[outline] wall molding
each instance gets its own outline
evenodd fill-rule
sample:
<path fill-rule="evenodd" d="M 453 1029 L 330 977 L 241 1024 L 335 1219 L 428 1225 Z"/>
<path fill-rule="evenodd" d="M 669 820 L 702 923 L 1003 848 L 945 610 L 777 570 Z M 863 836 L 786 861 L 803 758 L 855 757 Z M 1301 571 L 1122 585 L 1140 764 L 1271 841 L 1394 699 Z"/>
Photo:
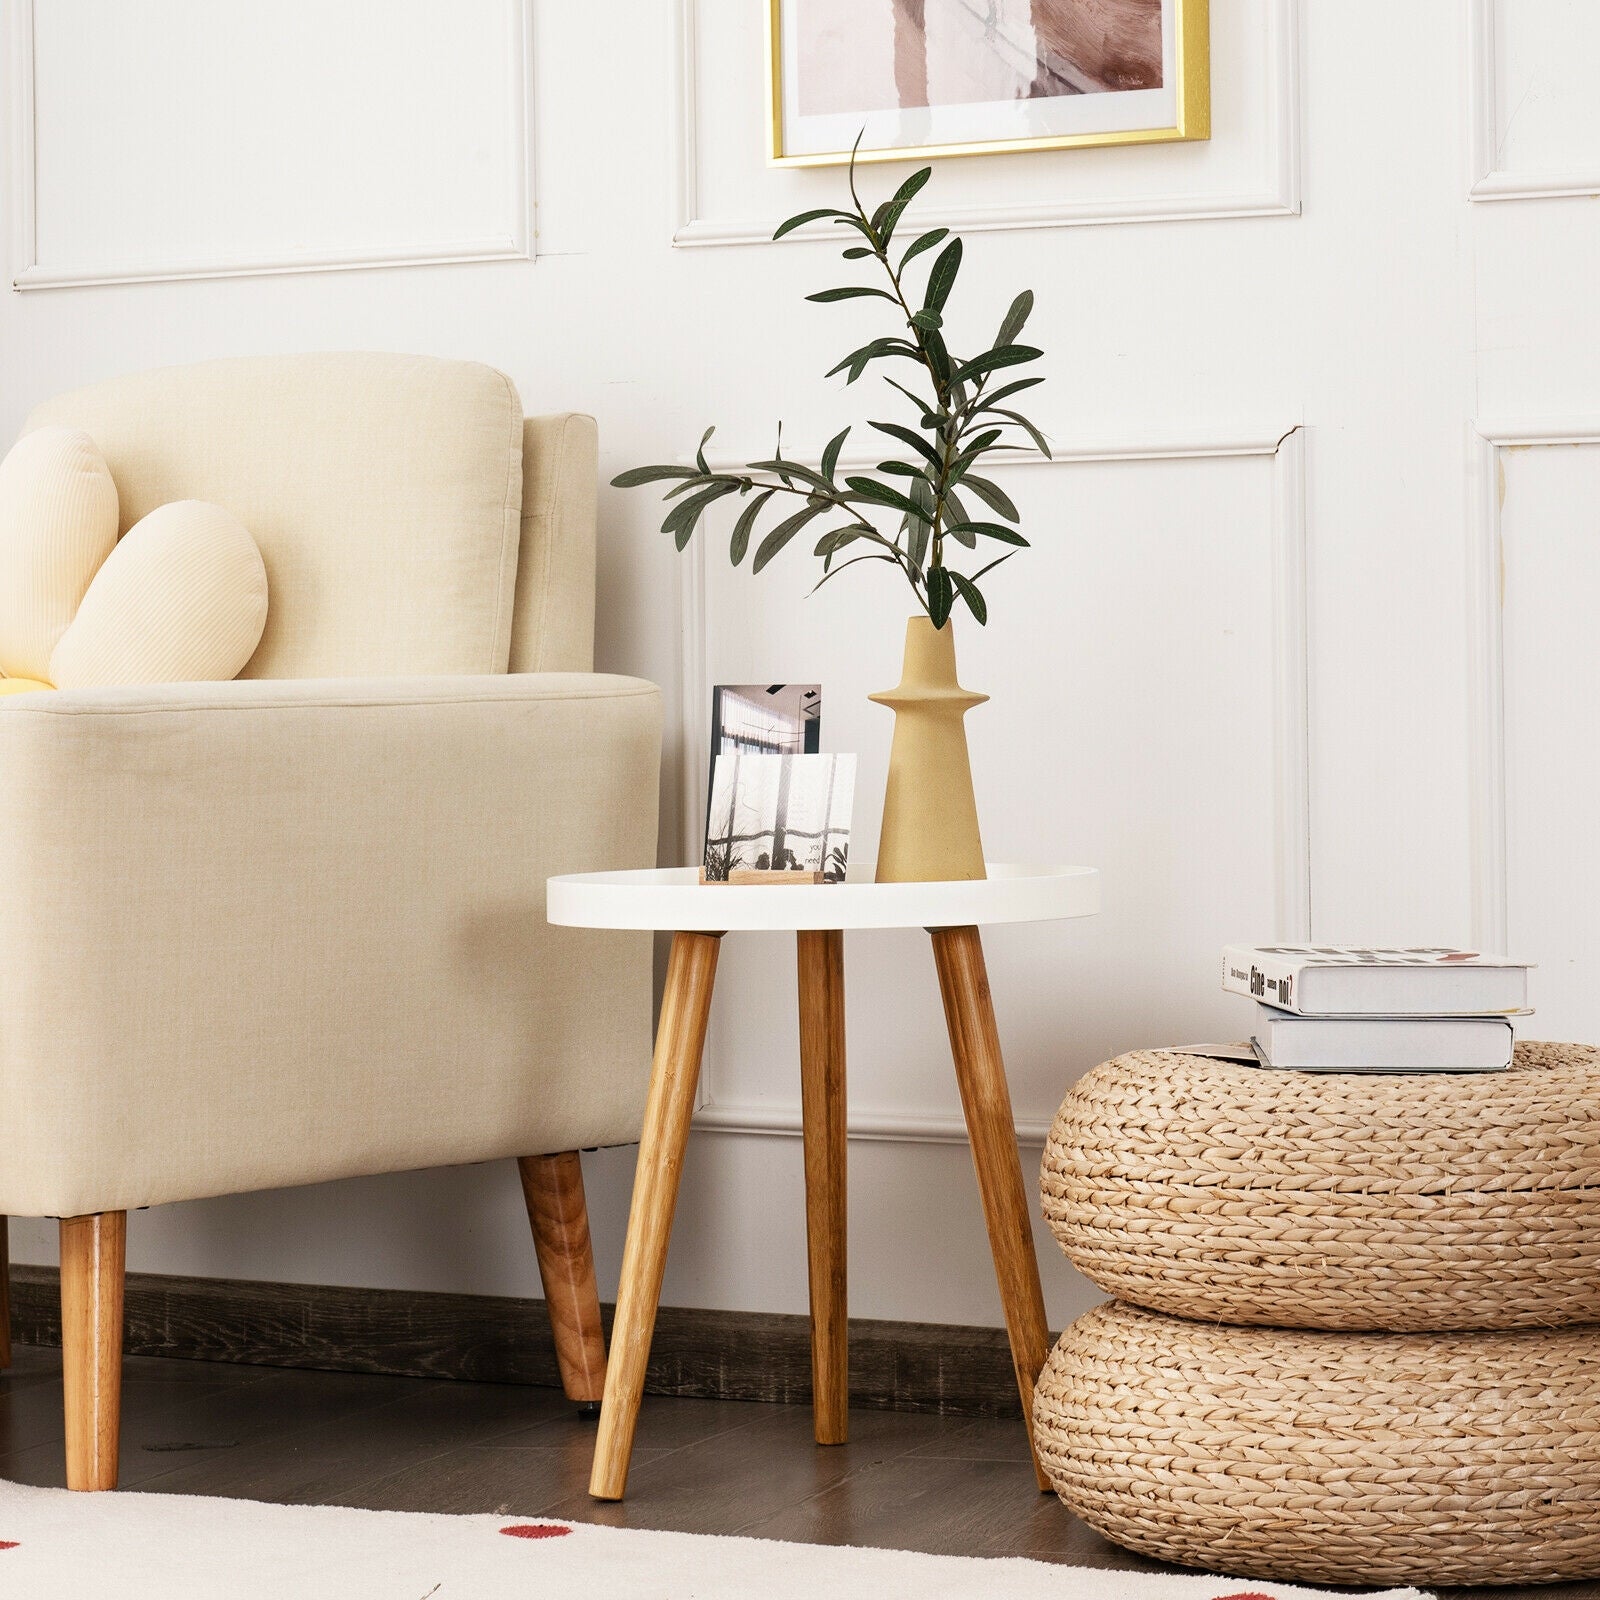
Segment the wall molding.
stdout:
<path fill-rule="evenodd" d="M 1139 442 L 1083 441 L 1058 446 L 1052 459 L 1031 451 L 1014 454 L 1004 469 L 1066 469 L 1083 464 L 1257 458 L 1271 461 L 1274 478 L 1271 539 L 1273 578 L 1275 865 L 1277 938 L 1299 941 L 1311 938 L 1310 807 L 1310 716 L 1307 570 L 1306 427 L 1299 424 L 1213 436 L 1164 438 Z M 683 620 L 677 728 L 680 756 L 684 860 L 695 860 L 707 797 L 703 753 L 710 746 L 706 540 L 698 537 L 689 544 L 678 571 L 678 605 Z M 703 1072 L 694 1128 L 702 1131 L 799 1138 L 802 1128 L 798 1101 L 750 1103 L 720 1097 L 711 1074 Z M 967 1144 L 966 1126 L 960 1114 L 849 1107 L 847 1132 L 852 1141 L 933 1144 Z M 1016 1124 L 1019 1141 L 1039 1147 L 1048 1135 L 1051 1117 L 1022 1118 Z M 729 453 L 709 461 L 716 471 L 740 465 L 745 458 Z M 877 456 L 843 457 L 840 467 L 872 467 Z"/>
<path fill-rule="evenodd" d="M 404 247 L 336 252 L 312 250 L 259 256 L 222 257 L 133 266 L 81 268 L 40 266 L 37 247 L 36 69 L 34 46 L 34 0 L 10 0 L 6 84 L 11 104 L 10 126 L 11 282 L 16 291 L 293 274 L 535 258 L 533 186 L 533 64 L 534 0 L 509 0 L 518 36 L 509 57 L 514 87 L 511 226 L 506 233 L 454 239 L 423 239 Z"/>
<path fill-rule="evenodd" d="M 922 227 L 946 226 L 963 233 L 1113 224 L 1299 214 L 1301 206 L 1300 0 L 1270 0 L 1268 54 L 1274 68 L 1269 75 L 1268 171 L 1260 187 L 1206 195 L 1181 192 L 1155 196 L 1075 202 L 1063 200 L 1037 205 L 931 209 L 917 216 Z M 781 217 L 765 220 L 708 218 L 700 214 L 696 73 L 699 0 L 673 0 L 671 61 L 673 74 L 671 149 L 673 245 L 683 247 L 767 244 Z M 784 243 L 834 239 L 833 232 L 814 226 L 788 235 Z"/>
<path fill-rule="evenodd" d="M 1469 705 L 1469 779 L 1472 940 L 1477 948 L 1494 951 L 1506 950 L 1509 937 L 1508 827 L 1504 644 L 1503 452 L 1534 448 L 1600 444 L 1600 417 L 1519 422 L 1491 420 L 1475 422 L 1469 436 L 1470 485 L 1467 590 Z"/>
<path fill-rule="evenodd" d="M 125 1353 L 263 1366 L 561 1387 L 546 1305 L 540 1300 L 410 1291 L 195 1278 L 129 1273 L 125 1289 Z M 852 1319 L 849 1324 L 851 1406 L 962 1416 L 1021 1417 L 1005 1329 Z M 804 1404 L 811 1400 L 810 1321 L 803 1315 L 661 1307 L 657 1316 L 645 1383 L 647 1393 L 702 1398 Z M 20 1344 L 60 1346 L 59 1274 L 54 1267 L 13 1267 L 15 1333 Z M 609 1340 L 614 1307 L 601 1307 Z"/>
<path fill-rule="evenodd" d="M 1496 28 L 1499 0 L 1470 0 L 1468 22 L 1468 71 L 1467 78 L 1470 164 L 1468 195 L 1472 201 L 1492 202 L 1600 195 L 1600 167 L 1517 172 L 1500 167 Z"/>

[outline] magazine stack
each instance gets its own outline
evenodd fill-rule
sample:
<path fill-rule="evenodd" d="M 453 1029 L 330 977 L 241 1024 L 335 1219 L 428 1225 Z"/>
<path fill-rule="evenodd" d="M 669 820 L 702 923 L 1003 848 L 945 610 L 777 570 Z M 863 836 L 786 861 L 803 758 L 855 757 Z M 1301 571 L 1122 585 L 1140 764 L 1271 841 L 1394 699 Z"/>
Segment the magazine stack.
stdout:
<path fill-rule="evenodd" d="M 1252 1045 L 1261 1067 L 1335 1073 L 1493 1072 L 1506 1070 L 1513 1056 L 1513 1016 L 1527 1015 L 1527 963 L 1449 948 L 1382 948 L 1282 945 L 1258 947 L 1229 946 L 1223 952 L 1223 988 L 1257 1001 Z"/>

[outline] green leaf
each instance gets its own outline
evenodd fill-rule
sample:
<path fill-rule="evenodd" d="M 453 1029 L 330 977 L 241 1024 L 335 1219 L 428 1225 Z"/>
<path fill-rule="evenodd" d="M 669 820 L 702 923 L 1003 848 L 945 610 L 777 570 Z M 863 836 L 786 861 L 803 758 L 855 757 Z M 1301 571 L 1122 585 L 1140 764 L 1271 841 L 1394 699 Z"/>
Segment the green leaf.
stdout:
<path fill-rule="evenodd" d="M 774 488 L 769 488 L 757 496 L 744 508 L 734 526 L 730 544 L 730 560 L 736 568 L 743 561 L 755 522 L 766 505 L 778 491 Z"/>
<path fill-rule="evenodd" d="M 752 565 L 752 573 L 759 573 L 807 523 L 830 508 L 827 503 L 812 501 L 777 525 L 761 542 Z"/>
<path fill-rule="evenodd" d="M 1042 433 L 1028 419 L 1017 413 L 996 407 L 989 407 L 993 412 L 1027 431 L 1036 447 L 1047 459 L 1053 459 L 1049 445 Z"/>
<path fill-rule="evenodd" d="M 673 535 L 677 549 L 681 551 L 685 548 L 701 515 L 710 504 L 734 491 L 737 484 L 717 483 L 680 502 L 673 509 L 662 523 L 662 531 Z"/>
<path fill-rule="evenodd" d="M 840 453 L 851 430 L 848 426 L 828 442 L 823 452 L 820 465 L 820 475 L 831 483 L 834 477 Z"/>
<path fill-rule="evenodd" d="M 1024 290 L 1016 297 L 1002 323 L 995 341 L 996 346 L 1008 346 L 1014 344 L 1033 309 L 1034 295 L 1031 290 Z"/>
<path fill-rule="evenodd" d="M 859 374 L 859 370 L 872 360 L 887 356 L 902 356 L 920 363 L 920 357 L 916 348 L 906 340 L 894 337 L 880 337 L 859 348 L 844 358 L 823 376 L 830 377 L 847 368 L 852 368 L 851 383 Z"/>
<path fill-rule="evenodd" d="M 976 536 L 971 530 L 969 524 L 957 522 L 947 526 L 944 530 L 946 536 L 951 538 L 968 549 L 976 549 Z"/>
<path fill-rule="evenodd" d="M 884 299 L 897 304 L 894 296 L 886 290 L 867 286 L 847 286 L 830 289 L 808 295 L 804 298 L 809 302 L 822 303 L 829 303 L 853 299 L 871 297 Z"/>
<path fill-rule="evenodd" d="M 964 530 L 975 535 L 983 535 L 1017 547 L 1028 547 L 1030 542 L 1014 529 L 997 523 L 984 521 L 963 523 L 952 526 L 948 531 L 953 535 Z"/>
<path fill-rule="evenodd" d="M 949 616 L 953 598 L 950 574 L 946 568 L 939 566 L 931 569 L 927 575 L 928 609 L 929 615 L 936 629 L 942 629 Z"/>
<path fill-rule="evenodd" d="M 913 313 L 909 320 L 914 326 L 927 331 L 935 331 L 942 328 L 943 322 L 942 316 L 937 312 L 923 309 Z"/>
<path fill-rule="evenodd" d="M 924 300 L 924 310 L 942 311 L 953 287 L 961 261 L 963 248 L 961 239 L 957 237 L 951 239 L 936 259 L 930 272 Z"/>
<path fill-rule="evenodd" d="M 819 208 L 792 216 L 781 223 L 772 236 L 774 241 L 807 224 L 826 218 L 838 218 L 848 215 L 833 208 Z"/>
<path fill-rule="evenodd" d="M 900 219 L 910 202 L 931 177 L 933 171 L 931 167 L 921 169 L 910 176 L 892 198 L 873 218 L 873 227 L 878 233 L 884 248 L 887 249 Z"/>
<path fill-rule="evenodd" d="M 791 479 L 798 479 L 816 489 L 832 494 L 836 488 L 829 478 L 806 466 L 786 459 L 776 458 L 772 460 L 751 463 L 751 469 L 778 472 Z"/>
<path fill-rule="evenodd" d="M 887 475 L 924 480 L 924 469 L 898 460 L 888 460 L 878 463 L 876 470 Z"/>
<path fill-rule="evenodd" d="M 1046 381 L 1043 376 L 1034 376 L 1010 382 L 986 396 L 984 410 L 991 409 L 1000 401 Z"/>
<path fill-rule="evenodd" d="M 696 468 L 663 465 L 639 467 L 622 472 L 611 480 L 611 486 L 619 488 L 632 488 L 659 481 L 683 478 L 693 479 L 699 475 Z"/>
<path fill-rule="evenodd" d="M 922 335 L 922 345 L 940 380 L 948 387 L 952 387 L 955 381 L 952 375 L 952 362 L 941 333 L 936 330 L 923 330 Z"/>
<path fill-rule="evenodd" d="M 924 233 L 910 245 L 901 259 L 900 268 L 902 272 L 907 264 L 916 256 L 936 246 L 949 236 L 949 229 L 941 227 Z"/>
<path fill-rule="evenodd" d="M 983 626 L 987 621 L 987 607 L 982 595 L 971 581 L 959 573 L 951 572 L 950 576 L 953 583 L 977 622 Z"/>
<path fill-rule="evenodd" d="M 1010 345 L 992 349 L 968 362 L 954 373 L 950 380 L 952 384 L 964 382 L 989 371 L 1038 359 L 1044 353 L 1035 347 L 1021 345 Z"/>
<path fill-rule="evenodd" d="M 983 432 L 967 445 L 951 463 L 950 483 L 958 482 L 971 466 L 1002 437 L 1001 427 L 994 427 Z"/>
<path fill-rule="evenodd" d="M 699 471 L 703 474 L 708 474 L 710 470 L 704 454 L 705 445 L 709 442 L 715 431 L 715 426 L 706 428 L 698 449 L 696 458 Z"/>
<path fill-rule="evenodd" d="M 899 564 L 893 556 L 876 551 L 868 551 L 860 554 L 834 568 L 825 571 L 824 575 L 809 593 L 814 594 L 828 581 L 850 566 L 869 560 L 889 562 L 898 566 Z"/>
<path fill-rule="evenodd" d="M 970 581 L 976 582 L 998 567 L 1011 559 L 1016 554 L 1016 550 L 1010 550 L 972 575 Z"/>
<path fill-rule="evenodd" d="M 886 375 L 883 380 L 917 406 L 922 415 L 922 426 L 931 432 L 935 431 L 948 419 L 949 413 L 935 401 L 931 406 L 929 401 L 915 394 Z"/>
<path fill-rule="evenodd" d="M 871 249 L 864 246 L 853 246 L 846 248 L 843 252 L 843 258 L 849 260 L 857 260 L 871 257 L 876 253 Z"/>
<path fill-rule="evenodd" d="M 870 421 L 869 426 L 907 445 L 918 452 L 936 469 L 942 468 L 942 460 L 939 454 L 927 440 L 913 430 L 891 422 Z"/>
<path fill-rule="evenodd" d="M 664 502 L 669 502 L 696 488 L 708 487 L 714 483 L 728 483 L 741 487 L 747 480 L 731 474 L 702 474 L 696 469 L 687 478 L 665 493 L 663 497 Z"/>
<path fill-rule="evenodd" d="M 911 484 L 911 497 L 918 506 L 922 515 L 906 518 L 908 536 L 908 555 L 913 567 L 920 571 L 925 563 L 930 540 L 935 509 L 935 497 L 931 486 L 924 479 Z"/>
<path fill-rule="evenodd" d="M 858 541 L 862 536 L 858 528 L 852 527 L 842 529 L 830 530 L 819 539 L 814 549 L 814 555 L 823 558 L 826 566 L 837 552 L 849 544 Z"/>
<path fill-rule="evenodd" d="M 968 473 L 962 480 L 963 488 L 975 494 L 1001 516 L 1014 523 L 1020 521 L 1020 515 L 1013 502 L 1004 490 L 990 480 Z"/>
<path fill-rule="evenodd" d="M 920 514 L 915 503 L 897 491 L 870 478 L 864 477 L 851 477 L 846 479 L 847 486 L 862 498 L 891 507 L 898 511 L 915 515 Z"/>

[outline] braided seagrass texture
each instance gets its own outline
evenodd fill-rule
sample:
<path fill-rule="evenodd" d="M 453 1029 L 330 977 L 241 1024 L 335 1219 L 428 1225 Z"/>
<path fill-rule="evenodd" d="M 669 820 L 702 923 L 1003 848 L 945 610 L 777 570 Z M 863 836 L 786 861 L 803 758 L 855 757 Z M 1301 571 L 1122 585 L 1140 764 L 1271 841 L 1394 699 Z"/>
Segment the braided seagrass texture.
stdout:
<path fill-rule="evenodd" d="M 1508 1072 L 1470 1075 L 1328 1075 L 1266 1070 L 1168 1052 L 1134 1052 L 1092 1070 L 1067 1093 L 1047 1143 L 1041 1173 L 1044 1212 L 1069 1260 L 1101 1288 L 1125 1301 L 1195 1319 L 1306 1328 L 1393 1330 L 1502 1329 L 1600 1322 L 1600 1050 L 1580 1045 L 1520 1042 Z"/>
<path fill-rule="evenodd" d="M 1216 1327 L 1109 1303 L 1080 1318 L 1063 1334 L 1035 1389 L 1034 1436 L 1039 1458 L 1064 1503 L 1117 1544 L 1175 1563 L 1251 1577 L 1356 1585 L 1529 1583 L 1600 1577 L 1600 1327 L 1517 1333 L 1361 1334 Z"/>

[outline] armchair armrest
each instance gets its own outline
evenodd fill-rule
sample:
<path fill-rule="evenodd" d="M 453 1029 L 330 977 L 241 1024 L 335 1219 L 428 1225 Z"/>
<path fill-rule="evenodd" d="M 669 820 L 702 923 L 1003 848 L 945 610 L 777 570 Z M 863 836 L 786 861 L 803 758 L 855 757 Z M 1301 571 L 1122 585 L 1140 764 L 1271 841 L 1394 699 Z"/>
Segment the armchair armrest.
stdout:
<path fill-rule="evenodd" d="M 544 919 L 544 878 L 556 873 L 654 864 L 662 709 L 658 690 L 639 680 L 583 673 L 518 676 L 234 682 L 61 692 L 13 699 L 0 710 L 0 1091 L 9 1133 L 0 1157 L 0 1213 L 73 1214 L 350 1175 L 622 1142 L 637 1137 L 649 1057 L 650 940 L 551 928 Z"/>

